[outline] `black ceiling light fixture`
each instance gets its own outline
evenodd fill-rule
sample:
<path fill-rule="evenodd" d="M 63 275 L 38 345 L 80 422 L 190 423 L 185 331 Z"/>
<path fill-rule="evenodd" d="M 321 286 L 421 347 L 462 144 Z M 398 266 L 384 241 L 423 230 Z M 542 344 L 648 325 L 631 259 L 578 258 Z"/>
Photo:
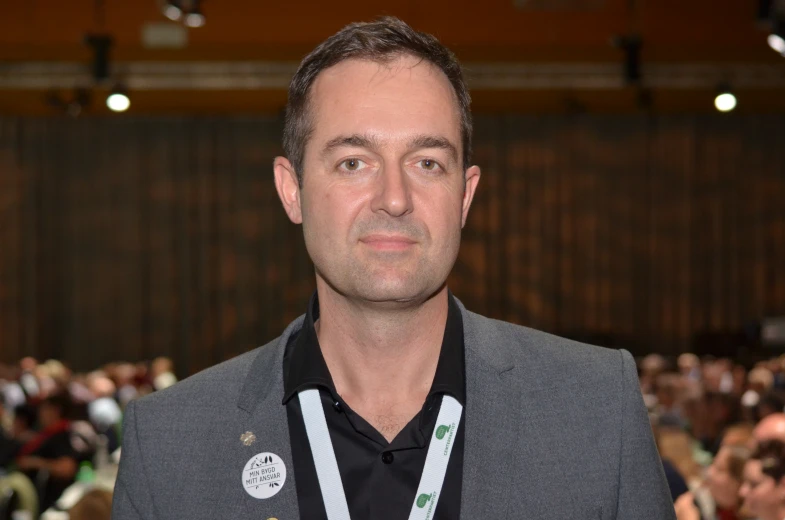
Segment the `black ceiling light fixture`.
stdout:
<path fill-rule="evenodd" d="M 92 73 L 94 85 L 99 86 L 107 86 L 112 85 L 112 88 L 106 99 L 106 104 L 108 108 L 114 112 L 125 112 L 130 106 L 130 98 L 127 90 L 124 85 L 117 81 L 112 84 L 112 72 L 110 69 L 110 51 L 113 44 L 113 40 L 110 36 L 101 34 L 90 34 L 85 37 L 85 42 L 93 51 Z"/>
<path fill-rule="evenodd" d="M 92 49 L 93 53 L 92 70 L 93 81 L 97 84 L 101 84 L 106 82 L 110 77 L 109 62 L 110 64 L 110 51 L 113 44 L 113 40 L 110 36 L 103 34 L 87 34 L 84 39 L 85 44 Z"/>
<path fill-rule="evenodd" d="M 613 37 L 612 44 L 623 52 L 623 74 L 624 80 L 627 85 L 636 85 L 640 83 L 642 77 L 640 56 L 643 43 L 639 35 L 627 35 Z"/>

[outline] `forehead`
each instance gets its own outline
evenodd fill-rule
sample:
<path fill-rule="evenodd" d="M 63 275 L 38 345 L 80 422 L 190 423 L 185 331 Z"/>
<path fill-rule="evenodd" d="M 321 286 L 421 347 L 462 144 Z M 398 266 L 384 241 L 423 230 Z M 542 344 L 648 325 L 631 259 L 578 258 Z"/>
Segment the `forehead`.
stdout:
<path fill-rule="evenodd" d="M 746 478 L 751 479 L 755 478 L 761 475 L 762 471 L 762 465 L 760 460 L 755 459 L 751 459 L 746 462 L 743 472 Z"/>
<path fill-rule="evenodd" d="M 403 56 L 388 63 L 379 63 L 368 60 L 356 59 L 346 60 L 320 73 L 313 85 L 308 105 L 312 115 L 312 140 L 316 142 L 329 139 L 342 134 L 369 134 L 378 136 L 381 140 L 403 138 L 413 135 L 438 134 L 455 141 L 456 146 L 460 146 L 460 119 L 457 98 L 449 81 L 442 71 L 428 61 L 409 56 Z"/>

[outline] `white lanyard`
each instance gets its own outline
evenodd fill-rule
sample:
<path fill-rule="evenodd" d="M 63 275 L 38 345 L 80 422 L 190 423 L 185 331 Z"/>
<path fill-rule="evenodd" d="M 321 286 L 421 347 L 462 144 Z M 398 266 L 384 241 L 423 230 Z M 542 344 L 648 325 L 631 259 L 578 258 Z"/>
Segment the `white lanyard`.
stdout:
<path fill-rule="evenodd" d="M 298 395 L 328 520 L 350 520 L 348 506 L 318 389 L 301 390 Z M 457 432 L 463 407 L 456 399 L 444 394 L 436 425 L 429 446 L 423 471 L 414 502 L 409 516 L 409 520 L 429 520 L 433 517 L 443 484 L 449 459 Z"/>

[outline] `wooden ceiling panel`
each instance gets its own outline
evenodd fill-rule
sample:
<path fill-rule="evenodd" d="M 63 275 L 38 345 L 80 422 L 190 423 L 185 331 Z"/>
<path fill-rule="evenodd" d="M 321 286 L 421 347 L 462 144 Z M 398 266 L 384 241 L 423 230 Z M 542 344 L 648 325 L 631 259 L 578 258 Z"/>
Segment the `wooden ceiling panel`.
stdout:
<path fill-rule="evenodd" d="M 613 34 L 640 30 L 648 46 L 753 47 L 764 45 L 765 35 L 755 23 L 757 0 L 675 0 L 637 1 L 637 11 L 631 10 L 628 0 L 605 0 L 603 8 L 594 10 L 545 10 L 516 8 L 514 0 L 349 0 L 339 2 L 304 0 L 281 2 L 263 2 L 256 0 L 207 0 L 203 2 L 208 24 L 189 33 L 194 48 L 243 46 L 312 46 L 351 21 L 370 20 L 385 13 L 400 16 L 417 28 L 434 33 L 449 45 L 479 47 L 605 47 Z M 115 36 L 118 47 L 139 47 L 143 23 L 164 20 L 156 0 L 105 0 L 105 22 L 102 28 L 95 16 L 95 0 L 4 0 L 0 20 L 0 47 L 51 46 L 79 46 L 85 32 L 103 30 Z M 7 57 L 13 50 L 3 49 Z"/>
<path fill-rule="evenodd" d="M 647 65 L 675 63 L 755 64 L 778 65 L 785 62 L 765 45 L 766 33 L 756 19 L 758 0 L 345 0 L 336 3 L 319 0 L 262 1 L 256 0 L 202 0 L 207 21 L 205 27 L 189 30 L 187 48 L 177 50 L 145 49 L 140 38 L 146 22 L 165 22 L 158 0 L 0 0 L 0 62 L 68 62 L 89 65 L 92 53 L 81 42 L 87 32 L 106 32 L 116 39 L 111 58 L 116 62 L 166 61 L 171 62 L 296 61 L 326 37 L 352 21 L 369 20 L 385 14 L 397 15 L 418 29 L 435 34 L 465 62 L 486 63 L 511 62 L 534 63 L 621 63 L 622 52 L 610 44 L 614 35 L 638 33 L 643 38 L 642 61 L 644 77 Z M 131 113 L 276 113 L 285 103 L 285 92 L 281 89 L 265 91 L 155 91 L 135 92 Z M 474 92 L 475 111 L 561 112 L 567 110 L 612 111 L 635 111 L 637 106 L 634 91 L 569 92 L 557 90 Z M 665 111 L 711 111 L 712 92 L 666 90 L 655 92 L 655 109 Z M 0 89 L 0 111 L 7 113 L 52 114 L 42 101 L 44 92 Z M 739 110 L 783 110 L 782 92 L 757 90 L 747 103 L 740 99 Z M 103 16 L 96 13 L 97 2 L 104 4 Z M 97 105 L 91 112 L 103 113 L 106 109 Z"/>

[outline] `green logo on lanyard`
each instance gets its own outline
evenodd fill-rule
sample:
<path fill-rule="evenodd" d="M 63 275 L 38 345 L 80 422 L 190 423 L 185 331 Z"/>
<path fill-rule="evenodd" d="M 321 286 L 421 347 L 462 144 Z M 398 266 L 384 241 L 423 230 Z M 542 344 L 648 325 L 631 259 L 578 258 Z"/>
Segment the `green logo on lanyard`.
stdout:
<path fill-rule="evenodd" d="M 435 435 L 438 440 L 442 440 L 446 434 L 450 429 L 450 427 L 446 425 L 442 425 L 437 428 Z"/>
<path fill-rule="evenodd" d="M 424 508 L 427 503 L 432 497 L 431 495 L 427 494 L 421 494 L 417 499 L 416 503 L 419 508 Z"/>

